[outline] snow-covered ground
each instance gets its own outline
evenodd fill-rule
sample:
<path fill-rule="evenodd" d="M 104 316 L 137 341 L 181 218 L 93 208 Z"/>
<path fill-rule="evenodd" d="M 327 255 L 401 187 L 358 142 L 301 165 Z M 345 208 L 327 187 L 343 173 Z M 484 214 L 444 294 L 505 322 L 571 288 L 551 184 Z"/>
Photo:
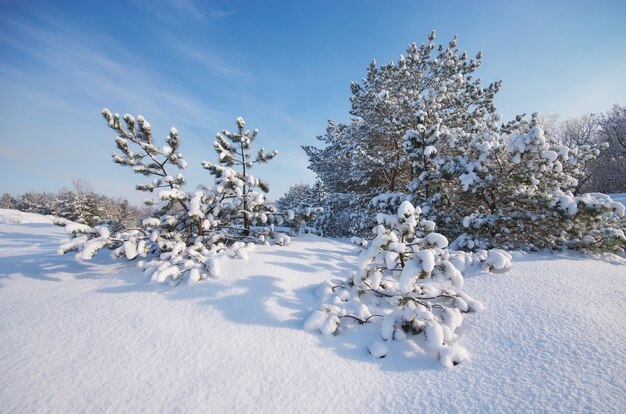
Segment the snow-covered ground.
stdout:
<path fill-rule="evenodd" d="M 331 277 L 344 276 L 355 267 L 356 248 L 346 243 L 310 236 L 294 239 L 289 247 L 257 247 L 246 261 L 227 259 L 222 263 L 222 278 L 191 286 L 166 287 L 149 284 L 132 264 L 111 261 L 105 254 L 81 266 L 70 257 L 54 253 L 66 235 L 43 218 L 30 217 L 24 225 L 7 219 L 0 224 L 0 412 L 299 412 L 622 412 L 626 404 L 626 265 L 570 255 L 515 255 L 513 271 L 503 274 L 478 274 L 466 278 L 465 290 L 486 305 L 485 311 L 465 317 L 464 342 L 473 360 L 451 369 L 444 369 L 436 359 L 411 350 L 406 343 L 394 343 L 386 359 L 374 360 L 366 350 L 378 333 L 367 326 L 329 338 L 302 330 L 305 318 L 320 304 L 314 293 L 319 283 Z"/>
<path fill-rule="evenodd" d="M 43 215 L 25 212 L 9 209 L 0 209 L 0 224 L 11 224 L 46 223 L 52 224 L 56 217 L 49 215 Z"/>

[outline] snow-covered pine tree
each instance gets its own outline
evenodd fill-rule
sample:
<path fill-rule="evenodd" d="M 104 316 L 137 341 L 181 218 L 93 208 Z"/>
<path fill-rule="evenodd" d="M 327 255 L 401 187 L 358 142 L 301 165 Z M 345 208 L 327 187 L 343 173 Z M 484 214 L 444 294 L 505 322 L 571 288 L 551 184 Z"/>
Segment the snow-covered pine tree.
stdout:
<path fill-rule="evenodd" d="M 53 209 L 53 194 L 36 192 L 29 191 L 19 197 L 15 206 L 17 210 L 39 214 L 47 215 L 52 213 Z"/>
<path fill-rule="evenodd" d="M 310 184 L 302 183 L 292 185 L 284 195 L 279 198 L 276 202 L 277 207 L 282 210 L 297 209 L 305 208 L 312 205 L 314 196 L 313 192 L 313 188 Z"/>
<path fill-rule="evenodd" d="M 323 208 L 314 206 L 319 206 L 323 204 L 323 198 L 322 185 L 319 181 L 312 185 L 303 183 L 292 185 L 286 193 L 277 200 L 276 204 L 279 210 L 293 212 L 293 220 L 289 223 L 295 232 L 303 231 L 309 233 L 317 233 L 315 220 L 323 213 Z"/>
<path fill-rule="evenodd" d="M 17 204 L 17 200 L 8 193 L 3 193 L 0 199 L 0 208 L 7 209 L 15 209 L 15 208 Z"/>
<path fill-rule="evenodd" d="M 566 198 L 571 198 L 589 162 L 598 156 L 599 147 L 584 145 L 568 148 L 558 144 L 551 133 L 546 134 L 535 116 L 528 122 L 521 117 L 506 125 L 501 125 L 492 100 L 500 87 L 500 81 L 483 88 L 479 79 L 472 78 L 482 59 L 481 52 L 472 60 L 458 50 L 456 38 L 446 46 L 434 47 L 434 32 L 426 45 L 411 45 L 397 63 L 391 62 L 379 68 L 373 61 L 362 84 L 354 83 L 350 124 L 343 125 L 330 121 L 325 135 L 318 138 L 328 145 L 324 148 L 304 147 L 310 161 L 309 168 L 318 174 L 329 194 L 325 208 L 333 217 L 322 226 L 323 234 L 363 236 L 376 211 L 393 212 L 404 199 L 421 206 L 425 217 L 435 221 L 442 232 L 453 239 L 462 236 L 454 246 L 473 249 L 495 246 L 532 249 L 562 247 L 621 251 L 624 225 L 620 205 L 595 195 L 576 198 L 576 214 L 561 206 Z M 613 122 L 611 131 L 619 131 L 623 122 Z"/>
<path fill-rule="evenodd" d="M 443 173 L 442 166 L 432 162 L 432 156 L 446 147 L 447 143 L 441 136 L 440 126 L 471 130 L 492 123 L 481 122 L 494 116 L 493 98 L 500 88 L 500 81 L 482 88 L 480 79 L 474 79 L 474 73 L 480 65 L 482 58 L 481 52 L 473 59 L 458 50 L 456 37 L 446 46 L 435 46 L 433 31 L 428 38 L 428 43 L 419 46 L 412 44 L 396 63 L 391 62 L 380 67 L 373 60 L 362 83 L 352 82 L 351 108 L 352 122 L 347 126 L 330 121 L 325 135 L 317 138 L 326 144 L 326 148 L 304 147 L 310 161 L 310 167 L 324 183 L 329 193 L 349 193 L 351 198 L 360 200 L 349 216 L 360 217 L 360 221 L 343 229 L 358 228 L 356 232 L 365 233 L 374 222 L 375 207 L 368 204 L 372 198 L 381 194 L 405 193 L 407 184 L 413 183 L 411 195 L 420 204 L 438 191 L 436 181 Z M 388 199 L 402 201 L 402 197 L 391 197 Z M 408 130 L 415 131 L 409 137 L 405 136 Z M 362 219 L 368 209 L 368 220 Z M 389 208 L 397 209 L 397 204 Z"/>
<path fill-rule="evenodd" d="M 377 194 L 375 188 L 370 188 L 368 179 L 362 173 L 361 166 L 368 160 L 360 156 L 364 153 L 358 150 L 361 123 L 357 120 L 348 125 L 342 124 L 329 120 L 325 134 L 317 138 L 327 145 L 322 149 L 310 146 L 303 147 L 309 158 L 309 168 L 317 174 L 323 194 L 321 199 L 324 212 L 317 217 L 315 226 L 324 236 L 337 237 L 363 233 L 373 225 L 373 218 L 363 212 L 372 197 Z"/>
<path fill-rule="evenodd" d="M 485 269 L 507 270 L 512 256 L 500 250 L 484 251 L 472 254 L 448 250 L 448 240 L 442 235 L 435 232 L 435 222 L 420 219 L 420 207 L 414 208 L 410 202 L 404 200 L 394 215 L 378 213 L 377 218 L 378 224 L 374 229 L 375 237 L 361 253 L 359 260 L 359 271 L 355 272 L 352 278 L 345 280 L 331 280 L 322 285 L 318 292 L 326 303 L 306 320 L 305 329 L 318 330 L 327 336 L 337 334 L 340 326 L 349 329 L 356 324 L 372 323 L 379 326 L 382 342 L 377 341 L 368 348 L 374 358 L 385 357 L 389 349 L 384 343 L 392 340 L 401 341 L 412 339 L 426 351 L 437 354 L 444 366 L 450 367 L 467 359 L 467 351 L 457 343 L 458 335 L 456 330 L 462 323 L 464 313 L 481 310 L 483 306 L 464 292 L 462 271 L 480 262 Z"/>
<path fill-rule="evenodd" d="M 137 208 L 129 203 L 128 200 L 122 199 L 108 199 L 108 212 L 106 216 L 111 218 L 114 222 L 119 223 L 120 226 L 129 227 L 134 227 L 139 225 L 139 219 L 141 214 Z"/>
<path fill-rule="evenodd" d="M 77 196 L 74 191 L 64 190 L 60 190 L 56 196 L 52 214 L 56 216 L 61 217 L 67 219 L 71 221 L 78 221 L 80 217 L 79 212 L 77 206 Z"/>
<path fill-rule="evenodd" d="M 473 249 L 490 247 L 519 248 L 534 250 L 545 248 L 565 248 L 622 252 L 626 247 L 624 207 L 603 194 L 586 194 L 575 196 L 578 180 L 583 177 L 586 165 L 598 156 L 601 146 L 582 145 L 570 148 L 560 144 L 553 135 L 545 134 L 539 114 L 533 114 L 530 120 L 520 117 L 504 126 L 499 134 L 469 134 L 470 144 L 464 146 L 465 157 L 457 157 L 456 172 L 452 172 L 443 187 L 449 189 L 442 197 L 433 199 L 432 204 L 436 212 L 438 222 L 442 223 L 449 235 L 456 237 L 460 229 L 465 232 L 455 241 L 454 246 Z"/>
<path fill-rule="evenodd" d="M 218 163 L 212 163 L 206 160 L 201 164 L 215 177 L 214 198 L 216 202 L 216 207 L 212 212 L 213 216 L 220 221 L 222 231 L 221 236 L 226 240 L 246 242 L 264 242 L 267 236 L 273 232 L 266 227 L 274 220 L 281 222 L 282 216 L 278 217 L 276 209 L 267 203 L 265 195 L 269 190 L 268 184 L 264 181 L 253 176 L 251 170 L 255 164 L 266 163 L 271 160 L 277 155 L 277 151 L 266 152 L 262 147 L 252 160 L 251 147 L 258 133 L 257 128 L 252 131 L 245 129 L 245 120 L 240 116 L 236 120 L 237 132 L 232 132 L 225 130 L 217 134 L 214 148 L 218 155 Z"/>
<path fill-rule="evenodd" d="M 92 227 L 71 223 L 65 226 L 72 239 L 59 248 L 60 254 L 76 250 L 78 259 L 89 260 L 102 248 L 112 249 L 114 258 L 125 257 L 130 260 L 144 258 L 137 263 L 152 281 L 178 284 L 185 276 L 190 284 L 217 275 L 219 271 L 216 256 L 226 251 L 233 256 L 245 257 L 244 247 L 251 242 L 267 242 L 268 236 L 273 235 L 278 245 L 288 242 L 289 237 L 274 232 L 273 224 L 283 217 L 265 203 L 265 196 L 255 188 L 267 189 L 267 184 L 251 175 L 249 171 L 253 164 L 270 160 L 277 152 L 267 153 L 261 149 L 253 162 L 249 153 L 250 145 L 257 133 L 243 130 L 244 122 L 242 118 L 237 119 L 238 133 L 222 132 L 214 145 L 220 160 L 216 165 L 204 161 L 203 166 L 215 175 L 215 187 L 198 186 L 192 194 L 182 190 L 186 180 L 182 173 L 170 174 L 169 169 L 183 170 L 188 166 L 179 150 L 180 142 L 178 131 L 172 127 L 162 147 L 154 144 L 150 122 L 140 115 L 136 118 L 126 113 L 123 118 L 105 108 L 102 113 L 108 124 L 118 135 L 115 140 L 119 153 L 113 154 L 113 162 L 129 167 L 134 172 L 152 179 L 136 186 L 139 191 L 158 194 L 157 199 L 147 199 L 145 204 L 151 208 L 149 216 L 142 219 L 139 226 L 124 227 L 119 229 L 108 223 Z M 232 168 L 235 164 L 243 168 L 239 172 Z"/>
<path fill-rule="evenodd" d="M 60 247 L 59 252 L 63 254 L 72 251 L 77 251 L 77 259 L 89 260 L 102 248 L 112 249 L 114 257 L 125 257 L 130 260 L 140 257 L 149 257 L 153 260 L 140 261 L 139 265 L 145 269 L 145 273 L 155 281 L 169 280 L 178 283 L 187 271 L 198 280 L 215 272 L 211 253 L 201 244 L 203 225 L 201 218 L 190 214 L 189 195 L 180 189 L 185 182 L 183 174 L 178 173 L 175 178 L 167 170 L 172 166 L 179 170 L 186 168 L 187 164 L 181 153 L 177 152 L 179 145 L 179 137 L 176 129 L 172 127 L 163 147 L 158 147 L 153 141 L 151 125 L 141 115 L 136 118 L 129 114 L 125 114 L 122 120 L 119 114 L 113 114 L 107 109 L 103 109 L 102 114 L 111 129 L 115 130 L 118 135 L 115 140 L 118 152 L 112 156 L 115 163 L 131 168 L 133 172 L 153 179 L 149 182 L 136 185 L 137 190 L 151 193 L 158 190 L 158 200 L 146 200 L 153 207 L 149 217 L 143 219 L 140 227 L 132 228 L 114 229 L 107 225 L 99 225 L 92 228 L 86 225 L 66 224 L 66 230 L 72 237 L 70 241 Z"/>

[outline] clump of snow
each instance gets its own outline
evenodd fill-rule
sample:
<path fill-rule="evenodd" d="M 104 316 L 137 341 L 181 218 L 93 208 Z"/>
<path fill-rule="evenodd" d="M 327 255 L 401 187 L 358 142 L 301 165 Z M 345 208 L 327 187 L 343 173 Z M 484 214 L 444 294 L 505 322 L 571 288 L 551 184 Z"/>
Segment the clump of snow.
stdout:
<path fill-rule="evenodd" d="M 437 351 L 443 347 L 444 343 L 444 335 L 442 327 L 440 324 L 433 321 L 429 321 L 424 328 L 425 341 L 427 349 L 431 351 Z"/>
<path fill-rule="evenodd" d="M 442 249 L 447 247 L 448 245 L 448 241 L 446 237 L 441 234 L 437 233 L 429 233 L 429 234 L 425 236 L 426 241 L 431 244 L 432 244 L 437 247 Z"/>
<path fill-rule="evenodd" d="M 330 336 L 334 335 L 337 330 L 339 323 L 339 317 L 333 314 L 329 314 L 328 316 L 320 328 L 321 333 L 325 336 Z"/>
<path fill-rule="evenodd" d="M 499 270 L 511 267 L 510 266 L 511 261 L 512 257 L 511 254 L 505 251 L 498 249 L 493 249 L 488 252 L 487 258 L 485 262 L 494 268 Z"/>
<path fill-rule="evenodd" d="M 443 366 L 447 368 L 450 368 L 463 362 L 469 359 L 469 355 L 466 349 L 459 345 L 454 345 L 450 346 L 444 346 L 440 351 L 440 361 Z"/>
<path fill-rule="evenodd" d="M 350 239 L 350 240 L 352 244 L 354 244 L 363 247 L 367 246 L 368 242 L 366 239 L 360 237 L 354 236 Z"/>
<path fill-rule="evenodd" d="M 461 184 L 463 188 L 463 191 L 467 191 L 468 189 L 477 179 L 478 178 L 475 172 L 471 171 L 473 172 L 465 173 L 461 174 L 459 178 L 460 178 Z"/>
<path fill-rule="evenodd" d="M 623 202 L 613 201 L 612 201 L 610 205 L 611 207 L 619 217 L 624 216 L 625 212 L 625 206 Z"/>
<path fill-rule="evenodd" d="M 288 235 L 281 233 L 277 233 L 275 237 L 275 241 L 276 245 L 283 246 L 285 246 L 289 244 L 291 240 L 291 239 Z"/>
<path fill-rule="evenodd" d="M 377 359 L 384 358 L 386 357 L 389 352 L 389 349 L 387 345 L 380 341 L 377 341 L 368 346 L 368 351 L 372 357 Z"/>
<path fill-rule="evenodd" d="M 89 233 L 93 230 L 90 226 L 83 224 L 72 222 L 70 222 L 65 225 L 65 229 L 66 233 L 70 234 L 79 233 Z"/>
<path fill-rule="evenodd" d="M 310 331 L 320 330 L 328 317 L 328 313 L 324 312 L 320 310 L 316 310 L 307 318 L 304 324 L 304 329 Z"/>
<path fill-rule="evenodd" d="M 415 214 L 415 209 L 412 204 L 408 201 L 407 202 L 406 200 L 401 203 L 399 208 L 398 209 L 398 216 L 403 217 L 408 217 L 411 215 Z"/>
<path fill-rule="evenodd" d="M 545 151 L 542 153 L 542 157 L 547 160 L 552 162 L 556 160 L 558 156 L 557 152 L 555 151 L 549 150 L 551 151 Z"/>
<path fill-rule="evenodd" d="M 147 217 L 142 220 L 142 225 L 146 227 L 157 227 L 161 224 L 161 220 L 155 217 Z"/>

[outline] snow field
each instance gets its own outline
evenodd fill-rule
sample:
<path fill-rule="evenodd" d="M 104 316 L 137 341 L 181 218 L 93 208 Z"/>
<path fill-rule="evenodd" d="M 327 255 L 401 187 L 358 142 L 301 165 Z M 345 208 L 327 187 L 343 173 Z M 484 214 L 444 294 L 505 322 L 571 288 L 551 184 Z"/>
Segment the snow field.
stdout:
<path fill-rule="evenodd" d="M 221 278 L 172 288 L 149 283 L 132 264 L 115 263 L 104 254 L 81 266 L 70 256 L 57 256 L 56 249 L 66 237 L 62 229 L 48 224 L 0 225 L 0 412 L 300 412 L 573 412 L 618 412 L 626 405 L 625 352 L 626 266 L 589 259 L 580 255 L 514 254 L 512 271 L 502 274 L 478 274 L 465 277 L 465 290 L 487 307 L 484 311 L 467 315 L 462 326 L 463 347 L 470 353 L 470 362 L 448 369 L 409 341 L 383 341 L 376 327 L 367 325 L 329 337 L 304 331 L 304 322 L 321 303 L 315 293 L 324 280 L 344 276 L 356 268 L 358 249 L 348 243 L 311 236 L 293 238 L 288 246 L 258 247 L 249 251 L 249 260 L 223 258 Z M 367 347 L 378 341 L 390 350 L 385 358 L 373 359 Z M 387 350 L 377 346 L 374 353 Z"/>

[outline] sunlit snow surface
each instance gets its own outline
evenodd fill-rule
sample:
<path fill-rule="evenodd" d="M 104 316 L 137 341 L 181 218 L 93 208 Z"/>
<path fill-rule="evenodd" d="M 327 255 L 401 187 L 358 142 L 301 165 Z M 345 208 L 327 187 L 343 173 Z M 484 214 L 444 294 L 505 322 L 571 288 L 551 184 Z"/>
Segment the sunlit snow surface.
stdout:
<path fill-rule="evenodd" d="M 168 287 L 150 284 L 132 264 L 111 261 L 104 253 L 84 266 L 54 252 L 65 237 L 63 230 L 31 216 L 23 225 L 0 217 L 0 284 L 0 412 L 253 412 L 258 413 L 349 412 L 621 412 L 626 405 L 626 265 L 570 255 L 514 254 L 512 271 L 501 274 L 479 274 L 466 277 L 465 290 L 486 305 L 484 312 L 467 315 L 463 327 L 464 345 L 471 353 L 471 362 L 449 369 L 406 342 L 389 342 L 386 358 L 373 359 L 367 347 L 379 339 L 377 330 L 366 325 L 329 338 L 303 330 L 304 321 L 320 304 L 314 293 L 319 283 L 329 278 L 346 276 L 355 267 L 357 251 L 348 243 L 309 236 L 292 239 L 288 247 L 259 247 L 249 252 L 249 260 L 223 259 L 222 278 L 190 286 Z"/>

